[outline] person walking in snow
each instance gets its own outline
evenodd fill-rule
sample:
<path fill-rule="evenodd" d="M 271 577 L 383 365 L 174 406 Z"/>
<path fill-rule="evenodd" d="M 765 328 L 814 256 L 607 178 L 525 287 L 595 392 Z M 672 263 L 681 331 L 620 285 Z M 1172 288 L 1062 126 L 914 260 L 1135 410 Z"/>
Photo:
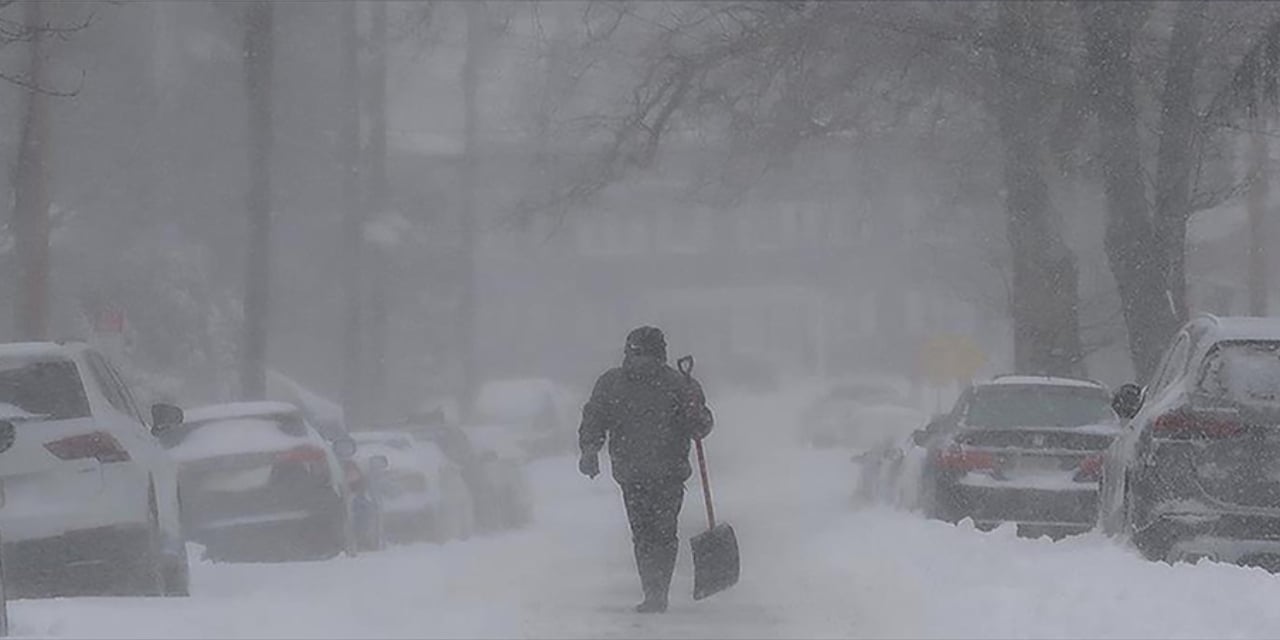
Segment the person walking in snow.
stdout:
<path fill-rule="evenodd" d="M 665 338 L 661 330 L 646 326 L 631 331 L 626 340 L 623 364 L 600 376 L 585 407 L 579 432 L 580 472 L 594 479 L 600 472 L 598 454 L 607 441 L 613 476 L 621 488 L 633 539 L 636 563 L 645 599 L 635 610 L 641 613 L 661 613 L 667 609 L 669 588 L 678 552 L 677 522 L 684 496 L 684 483 L 692 474 L 689 456 L 692 440 L 707 437 L 715 422 L 699 383 L 668 365 Z"/>

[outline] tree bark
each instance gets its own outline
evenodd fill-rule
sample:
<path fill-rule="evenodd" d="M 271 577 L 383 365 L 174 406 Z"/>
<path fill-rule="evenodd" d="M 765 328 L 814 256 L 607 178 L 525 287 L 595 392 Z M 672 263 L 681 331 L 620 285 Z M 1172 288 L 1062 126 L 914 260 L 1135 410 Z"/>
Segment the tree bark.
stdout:
<path fill-rule="evenodd" d="M 1248 267 L 1249 312 L 1251 316 L 1262 317 L 1268 316 L 1268 264 L 1266 246 L 1268 237 L 1267 206 L 1269 191 L 1269 153 L 1266 129 L 1267 118 L 1258 114 L 1251 124 L 1249 136 L 1251 175 L 1247 199 L 1249 226 Z"/>
<path fill-rule="evenodd" d="M 245 35 L 243 49 L 248 116 L 249 156 L 248 227 L 249 231 L 241 362 L 241 395 L 246 399 L 260 399 L 266 396 L 266 358 L 270 295 L 271 199 L 270 166 L 273 142 L 271 85 L 274 59 L 273 32 L 274 8 L 270 0 L 256 0 L 247 5 Z"/>
<path fill-rule="evenodd" d="M 995 52 L 998 78 L 994 99 L 1004 154 L 1005 207 L 1008 218 L 1007 232 L 1013 258 L 1013 272 L 1010 311 L 1013 324 L 1015 371 L 1056 375 L 1084 375 L 1078 317 L 1078 277 L 1074 255 L 1064 241 L 1052 205 L 1042 167 L 1043 150 L 1050 127 L 1046 115 L 1050 106 L 1041 89 L 1026 80 L 1036 75 L 1034 45 L 1042 30 L 1035 12 L 1039 10 L 1033 3 L 1001 3 L 999 41 Z"/>
<path fill-rule="evenodd" d="M 38 28 L 45 23 L 43 1 L 29 0 L 24 5 L 26 27 L 32 30 L 28 47 L 29 51 L 27 100 L 14 179 L 15 198 L 13 224 L 19 270 L 16 326 L 20 339 L 36 341 L 47 339 L 49 312 L 49 282 L 50 260 L 48 208 L 49 203 L 48 166 L 50 135 L 48 95 L 38 88 L 45 86 L 43 32 Z"/>
<path fill-rule="evenodd" d="M 342 283 L 344 299 L 343 354 L 343 382 L 342 397 L 344 416 L 348 423 L 356 423 L 363 418 L 363 358 L 361 322 L 361 286 L 364 212 L 361 205 L 359 160 L 360 156 L 360 135 L 357 2 L 345 2 L 340 5 L 341 76 L 339 161 L 341 168 L 341 195 L 343 218 L 341 243 Z"/>
<path fill-rule="evenodd" d="M 378 217 L 387 214 L 389 184 L 387 173 L 387 109 L 386 105 L 387 77 L 387 6 L 385 2 L 376 2 L 371 5 L 371 23 L 370 28 L 372 61 L 369 88 L 370 134 L 368 150 L 369 163 L 368 200 L 367 211 Z M 387 365 L 386 361 L 390 314 L 388 288 L 390 250 L 384 246 L 374 244 L 369 263 L 370 271 L 369 364 L 370 380 L 368 398 L 368 412 L 372 419 L 382 421 L 390 417 L 384 414 L 387 396 Z"/>
<path fill-rule="evenodd" d="M 463 413 L 470 417 L 479 381 L 476 347 L 477 295 L 476 263 L 478 250 L 476 196 L 478 163 L 477 134 L 479 116 L 477 100 L 480 58 L 482 54 L 485 7 L 480 1 L 465 2 L 467 28 L 466 51 L 461 73 L 464 116 L 463 140 L 464 146 L 460 190 L 461 201 L 460 214 L 463 259 L 458 319 L 459 337 L 457 347 L 459 351 L 460 386 L 459 400 Z"/>
<path fill-rule="evenodd" d="M 1086 46 L 1090 90 L 1100 127 L 1098 155 L 1104 179 L 1108 216 L 1104 244 L 1110 266 L 1118 286 L 1135 372 L 1140 380 L 1147 380 L 1155 369 L 1166 343 L 1179 325 L 1165 272 L 1165 264 L 1148 207 L 1145 178 L 1141 164 L 1135 86 L 1136 80 L 1131 61 L 1131 51 L 1135 33 L 1145 20 L 1149 6 L 1136 3 L 1088 2 L 1080 5 Z"/>
<path fill-rule="evenodd" d="M 1185 256 L 1187 226 L 1190 215 L 1191 181 L 1197 132 L 1194 78 L 1200 58 L 1201 27 L 1197 14 L 1199 6 L 1191 2 L 1177 3 L 1175 21 L 1168 51 L 1168 63 L 1161 100 L 1161 115 L 1158 146 L 1154 222 L 1154 235 L 1160 263 L 1155 269 L 1166 274 L 1166 284 L 1178 322 L 1185 321 L 1189 313 L 1186 297 Z"/>

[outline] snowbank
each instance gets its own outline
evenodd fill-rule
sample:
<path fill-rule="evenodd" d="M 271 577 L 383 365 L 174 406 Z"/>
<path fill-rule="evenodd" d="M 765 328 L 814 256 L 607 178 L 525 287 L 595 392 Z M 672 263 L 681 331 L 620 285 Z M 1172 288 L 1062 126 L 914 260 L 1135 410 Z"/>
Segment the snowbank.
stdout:
<path fill-rule="evenodd" d="M 690 601 L 691 571 L 687 542 L 680 555 L 669 615 L 643 618 L 628 611 L 640 595 L 617 487 L 604 476 L 593 481 L 580 477 L 571 458 L 542 460 L 531 468 L 538 521 L 528 530 L 445 545 L 415 545 L 349 559 L 282 565 L 195 565 L 191 599 L 106 599 L 23 601 L 10 606 L 15 635 L 44 637 L 527 637 L 732 638 L 736 637 L 1115 638 L 1280 637 L 1280 580 L 1260 570 L 1210 564 L 1173 566 L 1150 563 L 1098 534 L 1055 542 L 1017 539 L 1011 527 L 984 533 L 882 508 L 854 510 L 849 506 L 853 472 L 846 455 L 790 448 L 797 398 L 776 397 L 730 403 L 713 398 L 720 425 L 707 442 L 719 514 L 736 527 L 744 556 L 742 581 L 736 588 L 700 603 Z M 697 481 L 693 480 L 681 518 L 682 539 L 705 527 Z"/>

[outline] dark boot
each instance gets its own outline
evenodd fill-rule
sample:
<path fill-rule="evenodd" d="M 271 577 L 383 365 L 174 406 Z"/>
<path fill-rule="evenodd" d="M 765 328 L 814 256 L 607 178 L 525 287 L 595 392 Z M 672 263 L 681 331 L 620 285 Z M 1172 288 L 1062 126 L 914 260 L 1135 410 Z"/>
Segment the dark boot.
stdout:
<path fill-rule="evenodd" d="M 669 584 L 670 575 L 664 572 L 666 550 L 642 543 L 638 543 L 635 548 L 637 568 L 645 598 L 635 609 L 638 613 L 657 613 L 664 612 L 667 608 L 667 592 Z"/>
<path fill-rule="evenodd" d="M 636 549 L 637 564 L 645 597 L 644 601 L 635 608 L 638 613 L 659 613 L 667 611 L 669 590 L 678 551 L 678 543 L 654 547 L 638 545 Z"/>

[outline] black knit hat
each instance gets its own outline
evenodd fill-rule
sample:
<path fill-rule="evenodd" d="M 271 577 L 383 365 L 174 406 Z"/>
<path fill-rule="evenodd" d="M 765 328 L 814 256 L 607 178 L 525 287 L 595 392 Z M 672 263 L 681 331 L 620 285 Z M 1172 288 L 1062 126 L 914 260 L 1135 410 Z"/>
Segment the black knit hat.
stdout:
<path fill-rule="evenodd" d="M 664 334 L 660 329 L 649 326 L 644 326 L 632 330 L 627 337 L 625 349 L 627 355 L 634 355 L 655 357 L 663 361 L 667 360 L 667 349 Z"/>

